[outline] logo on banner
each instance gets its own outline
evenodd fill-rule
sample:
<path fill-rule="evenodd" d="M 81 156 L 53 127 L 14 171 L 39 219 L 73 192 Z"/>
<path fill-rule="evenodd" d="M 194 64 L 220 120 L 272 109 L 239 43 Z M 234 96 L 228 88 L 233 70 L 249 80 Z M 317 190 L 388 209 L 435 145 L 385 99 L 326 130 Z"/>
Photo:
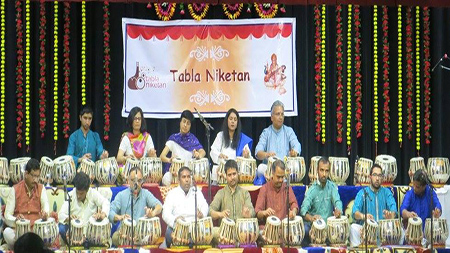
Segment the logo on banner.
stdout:
<path fill-rule="evenodd" d="M 152 74 L 154 71 L 154 67 L 140 66 L 138 61 L 137 63 L 136 61 L 136 70 L 135 75 L 129 78 L 128 81 L 128 88 L 132 90 L 141 90 L 145 88 L 166 88 L 166 83 L 161 83 L 158 76 Z"/>
<path fill-rule="evenodd" d="M 284 87 L 286 80 L 285 69 L 286 71 L 286 66 L 284 65 L 279 66 L 277 62 L 277 56 L 275 53 L 271 55 L 271 63 L 270 65 L 267 63 L 264 69 L 264 85 L 268 88 L 274 89 L 274 90 L 278 89 L 278 94 L 282 95 L 286 93 L 286 89 Z"/>

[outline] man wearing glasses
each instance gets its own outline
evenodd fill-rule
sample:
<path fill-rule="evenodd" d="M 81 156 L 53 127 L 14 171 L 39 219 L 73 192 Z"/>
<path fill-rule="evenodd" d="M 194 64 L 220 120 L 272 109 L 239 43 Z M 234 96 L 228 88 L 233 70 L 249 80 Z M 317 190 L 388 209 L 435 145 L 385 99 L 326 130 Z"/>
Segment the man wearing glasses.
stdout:
<path fill-rule="evenodd" d="M 109 220 L 114 225 L 126 219 L 130 219 L 131 224 L 131 201 L 133 201 L 133 219 L 136 221 L 143 216 L 150 218 L 159 215 L 162 210 L 161 202 L 155 198 L 153 194 L 147 190 L 141 188 L 144 181 L 141 169 L 138 167 L 133 167 L 130 171 L 128 182 L 129 188 L 118 193 L 111 205 L 109 215 Z M 119 233 L 117 230 L 112 237 L 113 245 L 118 246 L 119 242 Z M 126 236 L 131 236 L 131 234 Z"/>
<path fill-rule="evenodd" d="M 364 196 L 366 193 L 367 207 L 367 219 L 377 221 L 384 219 L 394 219 L 397 215 L 397 209 L 395 200 L 390 189 L 380 186 L 383 178 L 382 169 L 379 164 L 374 164 L 371 169 L 370 174 L 370 185 L 361 189 L 358 193 L 355 199 L 352 211 L 353 218 L 357 223 L 351 225 L 350 238 L 350 246 L 357 247 L 361 244 L 361 233 L 364 233 L 362 226 L 366 218 L 364 214 Z"/>

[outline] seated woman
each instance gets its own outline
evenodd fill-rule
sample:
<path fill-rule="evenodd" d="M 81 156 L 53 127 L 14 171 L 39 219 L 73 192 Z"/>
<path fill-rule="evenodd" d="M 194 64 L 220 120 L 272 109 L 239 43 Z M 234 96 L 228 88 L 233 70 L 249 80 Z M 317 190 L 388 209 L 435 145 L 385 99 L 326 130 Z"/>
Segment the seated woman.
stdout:
<path fill-rule="evenodd" d="M 213 181 L 217 181 L 217 170 L 220 159 L 236 159 L 236 157 L 241 156 L 247 158 L 251 157 L 252 139 L 243 133 L 241 131 L 241 123 L 239 113 L 233 108 L 228 110 L 222 125 L 222 131 L 218 133 L 211 147 L 211 153 L 210 155 L 212 160 L 216 165 L 213 166 L 212 176 L 211 177 Z"/>
<path fill-rule="evenodd" d="M 185 166 L 192 158 L 202 158 L 207 154 L 194 134 L 190 133 L 191 124 L 195 118 L 190 110 L 186 110 L 182 112 L 180 119 L 180 132 L 171 135 L 168 140 L 160 156 L 163 163 L 169 163 L 163 168 L 166 173 L 163 178 L 163 184 L 167 185 L 170 184 L 172 178 L 168 171 L 173 159 L 179 157 L 185 162 Z M 171 157 L 166 157 L 170 151 L 171 153 Z"/>

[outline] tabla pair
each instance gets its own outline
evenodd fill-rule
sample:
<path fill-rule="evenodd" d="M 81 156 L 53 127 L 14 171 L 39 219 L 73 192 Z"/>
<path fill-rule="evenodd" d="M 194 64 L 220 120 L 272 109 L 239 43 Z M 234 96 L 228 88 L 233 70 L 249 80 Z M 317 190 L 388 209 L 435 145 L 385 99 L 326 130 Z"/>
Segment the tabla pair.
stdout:
<path fill-rule="evenodd" d="M 134 240 L 133 244 L 142 246 L 147 245 L 155 245 L 158 239 L 161 235 L 161 228 L 160 221 L 158 217 L 146 218 L 148 217 L 140 217 L 137 222 L 130 219 L 124 219 L 119 230 L 119 245 L 127 246 L 132 244 L 132 229 L 134 229 Z"/>
<path fill-rule="evenodd" d="M 327 218 L 327 223 L 322 219 L 318 219 L 311 223 L 311 228 L 309 234 L 312 245 L 317 246 L 322 246 L 326 244 L 327 238 L 331 245 L 336 247 L 343 246 L 347 246 L 347 241 L 349 237 L 349 223 L 347 217 L 343 215 L 343 216 L 337 218 L 333 216 Z"/>
<path fill-rule="evenodd" d="M 199 219 L 196 227 L 194 221 L 190 222 L 185 221 L 182 219 L 177 219 L 171 235 L 174 246 L 185 246 L 189 245 L 191 237 L 194 243 L 200 245 L 206 245 L 210 244 L 213 237 L 212 231 L 213 225 L 211 217 L 204 217 L 206 218 Z"/>
<path fill-rule="evenodd" d="M 204 184 L 208 183 L 209 178 L 210 170 L 209 162 L 207 158 L 202 158 L 200 159 L 195 159 L 188 161 L 188 167 L 190 168 L 193 178 L 197 184 Z M 172 160 L 169 170 L 172 176 L 172 184 L 178 184 L 178 172 L 181 167 L 185 166 L 185 162 L 182 158 L 177 157 Z"/>
<path fill-rule="evenodd" d="M 136 166 L 140 167 L 142 171 L 142 175 L 145 182 L 150 183 L 155 183 L 159 184 L 162 179 L 162 162 L 160 158 L 156 157 L 144 157 L 140 159 L 132 158 L 128 158 L 123 168 L 124 178 L 129 178 L 129 173 L 131 169 Z"/>
<path fill-rule="evenodd" d="M 381 245 L 398 245 L 400 241 L 402 233 L 402 229 L 401 224 L 399 219 L 385 219 L 378 222 L 370 218 L 363 226 L 361 230 L 361 241 L 363 246 L 365 240 L 366 228 L 367 230 L 367 245 L 378 245 L 377 238 L 379 235 Z"/>
<path fill-rule="evenodd" d="M 40 236 L 44 242 L 45 246 L 49 247 L 53 245 L 55 242 L 59 232 L 58 226 L 53 218 L 50 217 L 45 220 L 39 219 L 34 222 L 33 228 L 33 232 Z M 26 233 L 31 231 L 30 220 L 24 219 L 19 219 L 16 223 L 16 240 L 21 236 Z"/>
<path fill-rule="evenodd" d="M 437 247 L 445 247 L 445 243 L 449 235 L 447 220 L 444 218 L 433 218 L 433 232 L 431 226 L 431 219 L 427 217 L 425 224 L 425 237 L 430 244 L 433 237 L 433 245 Z M 422 240 L 424 236 L 422 228 L 422 219 L 419 217 L 408 218 L 408 223 L 405 235 L 406 244 L 422 246 Z M 430 235 L 433 233 L 433 236 Z"/>
<path fill-rule="evenodd" d="M 238 176 L 239 174 L 239 183 L 253 183 L 255 177 L 256 171 L 256 160 L 252 158 L 238 157 L 236 157 Z M 225 184 L 227 183 L 226 178 L 225 168 L 225 164 L 227 160 L 223 159 L 220 159 L 217 174 L 218 183 L 221 184 Z"/>
<path fill-rule="evenodd" d="M 338 185 L 345 185 L 347 179 L 349 175 L 350 169 L 349 162 L 347 157 L 329 157 L 330 165 L 330 180 L 334 182 Z M 311 159 L 309 172 L 308 174 L 311 184 L 318 179 L 318 162 L 322 156 L 313 156 Z"/>
<path fill-rule="evenodd" d="M 280 219 L 275 216 L 269 216 L 266 220 L 266 224 L 263 231 L 262 237 L 265 243 L 269 245 L 278 245 L 284 242 L 285 244 L 289 243 L 291 245 L 300 245 L 303 239 L 305 234 L 303 220 L 300 216 L 295 216 L 295 218 L 291 219 L 286 218 L 281 221 Z"/>
<path fill-rule="evenodd" d="M 245 245 L 251 245 L 256 243 L 257 238 L 259 234 L 259 229 L 258 222 L 256 218 L 241 218 L 236 220 L 236 222 L 228 218 L 223 218 L 219 230 L 219 237 L 218 239 L 220 244 L 225 245 L 234 245 L 239 244 L 242 248 Z"/>
<path fill-rule="evenodd" d="M 108 219 L 106 218 L 102 220 L 97 220 L 92 217 L 89 218 L 88 224 L 84 224 L 81 220 L 77 219 L 71 220 L 71 225 L 70 241 L 71 245 L 83 245 L 86 238 L 90 245 L 97 246 L 105 246 L 107 247 L 112 244 L 110 243 L 111 229 L 111 225 Z"/>
<path fill-rule="evenodd" d="M 290 175 L 290 182 L 293 183 L 301 183 L 306 173 L 306 167 L 305 162 L 303 157 L 284 157 L 284 162 L 286 166 L 286 170 L 289 171 Z M 270 181 L 272 176 L 272 168 L 271 170 L 272 165 L 275 161 L 279 159 L 280 158 L 274 157 L 269 157 L 268 159 L 267 168 L 265 172 L 265 177 L 267 181 Z"/>

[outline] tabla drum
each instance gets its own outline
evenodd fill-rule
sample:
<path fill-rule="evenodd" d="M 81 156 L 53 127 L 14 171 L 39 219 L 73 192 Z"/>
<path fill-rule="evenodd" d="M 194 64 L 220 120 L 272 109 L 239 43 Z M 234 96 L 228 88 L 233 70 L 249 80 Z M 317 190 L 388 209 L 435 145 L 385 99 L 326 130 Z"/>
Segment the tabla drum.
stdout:
<path fill-rule="evenodd" d="M 320 160 L 321 156 L 315 156 L 311 157 L 311 158 L 309 170 L 308 176 L 310 181 L 310 185 L 315 182 L 318 178 L 318 161 Z"/>
<path fill-rule="evenodd" d="M 448 226 L 447 221 L 445 218 L 434 218 L 433 221 L 433 245 L 439 247 L 445 247 L 447 238 L 448 238 L 449 234 Z M 427 218 L 425 222 L 425 236 L 428 242 L 431 243 L 431 219 Z"/>
<path fill-rule="evenodd" d="M 145 182 L 150 183 L 155 183 L 159 184 L 161 182 L 162 178 L 162 162 L 160 158 L 156 157 L 145 157 L 140 160 L 140 162 L 142 171 Z"/>
<path fill-rule="evenodd" d="M 256 241 L 258 237 L 259 233 L 259 228 L 257 218 L 242 218 L 236 220 L 236 230 L 237 238 L 239 242 L 240 245 L 247 245 L 254 244 Z"/>
<path fill-rule="evenodd" d="M 66 181 L 67 183 L 71 183 L 74 177 L 75 177 L 76 171 L 74 162 L 72 156 L 66 155 L 58 157 L 54 161 L 54 167 L 53 171 L 54 179 L 55 180 L 57 184 L 64 184 L 64 176 L 66 177 Z"/>
<path fill-rule="evenodd" d="M 252 184 L 254 180 L 256 172 L 256 160 L 252 158 L 237 157 L 236 160 L 238 166 L 239 182 L 242 183 L 248 183 Z"/>
<path fill-rule="evenodd" d="M 275 216 L 268 216 L 266 220 L 266 224 L 264 230 L 262 234 L 262 237 L 265 243 L 265 244 L 272 245 L 277 245 L 281 244 L 282 235 L 281 232 L 281 222 L 279 218 Z"/>
<path fill-rule="evenodd" d="M 219 159 L 219 163 L 217 171 L 217 179 L 219 184 L 225 184 L 227 183 L 226 178 L 225 167 L 225 163 L 228 161 L 225 159 Z"/>
<path fill-rule="evenodd" d="M 301 183 L 306 173 L 306 169 L 305 162 L 303 157 L 285 157 L 284 160 L 286 166 L 286 170 L 289 170 L 291 183 Z"/>
<path fill-rule="evenodd" d="M 88 225 L 86 233 L 86 238 L 91 245 L 98 246 L 104 246 L 109 247 L 110 245 L 111 229 L 111 225 L 108 219 L 109 218 L 106 218 L 100 221 L 95 220 L 94 217 L 90 217 L 88 223 Z"/>
<path fill-rule="evenodd" d="M 83 172 L 88 175 L 90 179 L 90 183 L 92 184 L 95 178 L 95 164 L 91 159 L 85 158 L 84 160 L 83 158 L 79 166 L 78 171 Z"/>
<path fill-rule="evenodd" d="M 383 245 L 398 245 L 400 241 L 402 232 L 401 224 L 399 219 L 385 219 L 379 221 L 380 238 L 382 246 Z"/>
<path fill-rule="evenodd" d="M 324 220 L 322 219 L 317 219 L 312 223 L 311 228 L 309 234 L 311 242 L 312 245 L 317 246 L 324 245 L 327 238 L 327 233 L 326 224 Z"/>
<path fill-rule="evenodd" d="M 378 224 L 375 220 L 371 219 L 368 219 L 366 224 L 365 222 L 360 233 L 361 237 L 361 242 L 365 242 L 365 232 L 367 229 L 367 244 L 370 245 L 377 245 L 377 238 L 379 225 Z"/>
<path fill-rule="evenodd" d="M 226 245 L 234 245 L 236 241 L 235 239 L 236 237 L 236 225 L 234 221 L 229 218 L 222 218 L 219 230 L 219 239 L 218 237 L 219 244 Z"/>
<path fill-rule="evenodd" d="M 95 166 L 96 166 L 95 173 L 96 180 L 102 185 L 114 185 L 119 174 L 119 168 L 115 157 L 111 157 L 107 158 L 96 161 Z"/>
<path fill-rule="evenodd" d="M 176 220 L 171 236 L 172 236 L 172 244 L 175 246 L 185 246 L 189 244 L 189 237 L 190 227 L 191 223 L 185 221 L 180 218 Z"/>
<path fill-rule="evenodd" d="M 54 163 L 52 159 L 46 156 L 42 156 L 40 162 L 40 167 L 41 171 L 40 176 L 40 183 L 43 184 L 51 184 L 53 181 L 52 175 L 54 166 Z"/>
<path fill-rule="evenodd" d="M 4 157 L 0 157 L 0 184 L 4 184 L 4 185 L 8 184 L 9 178 L 10 180 L 9 171 L 8 162 L 7 158 Z"/>
<path fill-rule="evenodd" d="M 137 244 L 142 246 L 147 245 L 155 245 L 158 239 L 161 235 L 161 228 L 160 219 L 157 217 L 148 218 L 146 217 L 142 217 L 138 219 L 138 222 L 136 230 L 137 238 Z"/>
<path fill-rule="evenodd" d="M 19 158 L 11 159 L 10 161 L 9 168 L 9 172 L 10 178 L 13 184 L 15 184 L 23 180 L 23 176 L 25 171 L 25 169 L 27 162 L 32 158 L 28 157 L 21 157 Z"/>
<path fill-rule="evenodd" d="M 197 223 L 197 234 L 195 231 L 195 222 L 192 222 L 190 226 L 190 231 L 191 237 L 194 243 L 201 245 L 206 245 L 210 244 L 213 237 L 212 231 L 213 225 L 212 218 L 210 217 L 204 217 L 206 218 L 199 219 Z M 197 237 L 198 234 L 198 239 Z"/>
<path fill-rule="evenodd" d="M 59 230 L 54 218 L 49 217 L 45 221 L 41 219 L 36 220 L 33 227 L 33 232 L 40 236 L 46 246 L 49 247 L 55 242 L 59 233 Z"/>
<path fill-rule="evenodd" d="M 405 239 L 407 243 L 407 244 L 421 246 L 422 244 L 423 233 L 422 226 L 422 219 L 419 217 L 408 218 L 408 223 L 407 228 L 405 234 Z"/>
<path fill-rule="evenodd" d="M 268 160 L 267 164 L 267 168 L 264 174 L 267 182 L 269 182 L 272 178 L 272 168 L 271 170 L 272 165 L 275 161 L 281 159 L 277 157 L 269 157 Z"/>
<path fill-rule="evenodd" d="M 347 157 L 329 157 L 329 160 L 331 164 L 330 171 L 330 179 L 338 185 L 346 185 L 346 181 L 349 175 L 350 168 L 349 163 L 349 161 Z"/>
<path fill-rule="evenodd" d="M 434 185 L 441 186 L 445 184 L 446 184 L 450 175 L 449 166 L 449 160 L 448 158 L 440 157 L 433 157 L 428 159 L 428 161 L 427 172 L 431 182 Z"/>
<path fill-rule="evenodd" d="M 119 245 L 125 246 L 127 245 L 131 245 L 131 241 L 132 235 L 133 234 L 135 238 L 134 241 L 137 242 L 137 233 L 135 233 L 137 224 L 135 220 L 132 221 L 129 217 L 128 219 L 124 219 L 121 223 L 119 230 Z M 132 229 L 134 229 L 133 233 L 132 230 Z"/>
<path fill-rule="evenodd" d="M 193 178 L 197 184 L 207 184 L 209 179 L 210 169 L 209 162 L 207 158 L 203 158 L 199 159 L 194 159 L 189 161 L 187 166 L 191 169 Z"/>
<path fill-rule="evenodd" d="M 140 160 L 136 158 L 132 157 L 131 157 L 127 159 L 125 165 L 124 165 L 122 173 L 123 173 L 124 179 L 128 179 L 129 178 L 130 170 L 134 167 L 139 167 L 140 163 Z"/>
<path fill-rule="evenodd" d="M 416 171 L 422 169 L 423 171 L 427 171 L 426 170 L 424 159 L 423 157 L 415 157 L 410 159 L 410 165 L 408 173 L 408 176 L 409 174 L 411 185 L 413 181 L 413 177 Z"/>
<path fill-rule="evenodd" d="M 70 243 L 73 245 L 82 245 L 84 241 L 84 226 L 83 222 L 79 219 L 72 219 L 71 222 Z M 66 234 L 69 235 L 69 233 Z"/>
<path fill-rule="evenodd" d="M 378 155 L 375 160 L 375 164 L 379 164 L 382 169 L 383 178 L 383 182 L 382 183 L 386 185 L 393 185 L 393 183 L 397 175 L 397 163 L 395 157 L 388 155 Z"/>
<path fill-rule="evenodd" d="M 172 176 L 172 184 L 177 184 L 178 182 L 178 172 L 180 168 L 184 166 L 185 163 L 184 160 L 178 157 L 177 157 L 173 159 L 172 160 L 169 170 Z"/>
<path fill-rule="evenodd" d="M 290 245 L 301 245 L 301 243 L 304 238 L 305 233 L 303 221 L 302 217 L 298 216 L 293 217 L 295 218 L 289 220 L 289 226 L 288 223 L 288 218 L 283 219 L 282 222 L 282 231 L 284 243 L 286 244 L 289 242 Z"/>
<path fill-rule="evenodd" d="M 364 158 L 359 158 L 357 161 L 355 169 L 354 178 L 354 185 L 369 185 L 370 183 L 370 170 L 374 162 L 370 159 Z"/>
<path fill-rule="evenodd" d="M 345 247 L 350 234 L 350 229 L 348 219 L 345 215 L 341 215 L 338 219 L 334 216 L 332 216 L 327 218 L 327 233 L 328 239 L 330 242 L 331 246 L 336 247 Z"/>
<path fill-rule="evenodd" d="M 24 219 L 20 219 L 16 221 L 16 231 L 15 238 L 16 240 L 24 234 L 31 231 L 30 222 L 30 220 Z"/>

